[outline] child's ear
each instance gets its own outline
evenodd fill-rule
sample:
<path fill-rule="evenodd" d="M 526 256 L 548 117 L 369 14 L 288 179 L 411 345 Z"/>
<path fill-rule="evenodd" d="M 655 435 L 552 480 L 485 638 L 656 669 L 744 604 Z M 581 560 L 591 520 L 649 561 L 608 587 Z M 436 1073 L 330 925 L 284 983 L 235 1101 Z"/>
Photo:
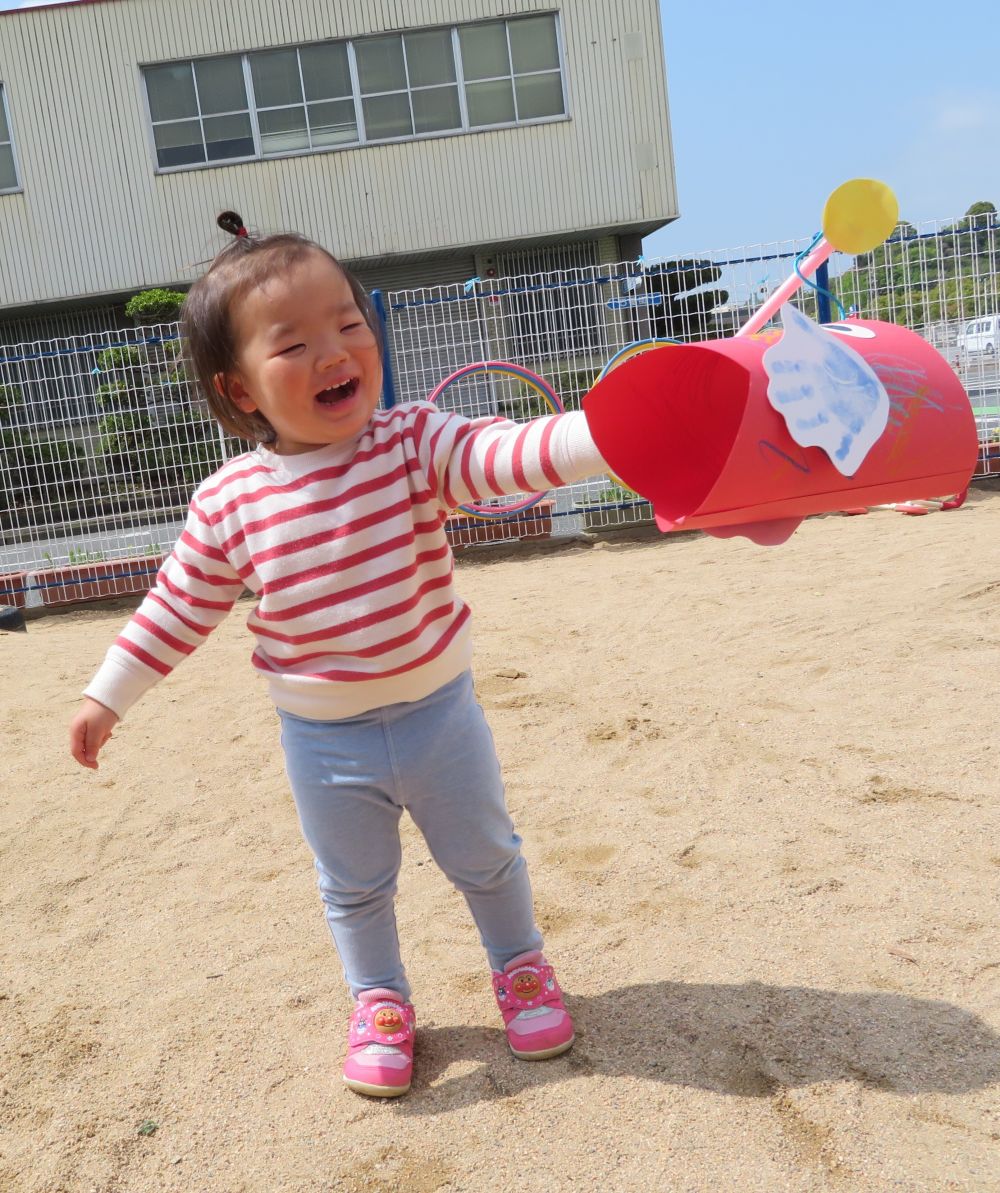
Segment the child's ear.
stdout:
<path fill-rule="evenodd" d="M 241 378 L 236 374 L 226 375 L 222 373 L 216 373 L 213 380 L 216 391 L 221 397 L 229 399 L 240 410 L 245 413 L 253 413 L 258 407 L 243 385 Z"/>

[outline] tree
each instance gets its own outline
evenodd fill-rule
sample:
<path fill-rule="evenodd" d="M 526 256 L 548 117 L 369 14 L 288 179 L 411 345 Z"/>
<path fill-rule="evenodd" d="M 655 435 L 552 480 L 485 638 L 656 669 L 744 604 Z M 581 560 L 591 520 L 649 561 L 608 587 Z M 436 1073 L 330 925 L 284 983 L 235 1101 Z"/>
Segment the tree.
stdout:
<path fill-rule="evenodd" d="M 162 491 L 171 503 L 182 498 L 219 463 L 219 446 L 214 424 L 190 399 L 189 386 L 181 362 L 171 361 L 166 374 L 144 362 L 144 354 L 139 347 L 106 350 L 97 357 L 97 366 L 107 378 L 98 388 L 95 395 L 101 414 L 98 424 L 100 436 L 98 447 L 106 473 L 139 490 Z"/>
<path fill-rule="evenodd" d="M 855 307 L 870 317 L 916 327 L 942 320 L 959 320 L 984 309 L 997 309 L 1000 274 L 1000 229 L 994 204 L 982 200 L 972 205 L 961 220 L 931 235 L 922 237 L 906 220 L 898 223 L 888 241 L 870 252 L 856 256 L 852 268 L 835 280 L 831 288 L 845 308 Z"/>
<path fill-rule="evenodd" d="M 653 338 L 692 341 L 707 339 L 716 334 L 711 319 L 711 312 L 728 301 L 728 291 L 720 289 L 706 290 L 702 288 L 720 280 L 722 273 L 721 268 L 709 261 L 688 259 L 665 263 L 646 269 L 645 274 L 647 292 L 662 295 L 662 303 L 652 311 Z"/>
<path fill-rule="evenodd" d="M 154 288 L 141 292 L 130 299 L 125 307 L 125 314 L 139 325 L 148 326 L 176 322 L 185 296 L 183 292 L 159 288 Z"/>

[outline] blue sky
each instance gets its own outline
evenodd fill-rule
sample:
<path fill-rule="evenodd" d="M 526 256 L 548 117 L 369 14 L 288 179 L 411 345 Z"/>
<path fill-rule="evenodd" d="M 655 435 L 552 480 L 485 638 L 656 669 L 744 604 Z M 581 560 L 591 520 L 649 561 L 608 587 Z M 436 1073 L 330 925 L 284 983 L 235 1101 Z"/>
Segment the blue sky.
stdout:
<path fill-rule="evenodd" d="M 681 219 L 644 241 L 647 258 L 805 237 L 819 230 L 824 199 L 840 183 L 852 177 L 875 177 L 889 184 L 897 194 L 902 217 L 912 222 L 961 216 L 974 201 L 989 200 L 1000 208 L 1000 25 L 996 0 L 964 0 L 953 7 L 923 0 L 871 0 L 862 4 L 816 4 L 793 0 L 697 2 L 660 0 Z"/>
<path fill-rule="evenodd" d="M 1000 35 L 996 0 L 964 0 L 954 7 L 920 0 L 870 0 L 864 4 L 821 4 L 782 0 L 755 5 L 741 0 L 660 0 L 681 219 L 645 240 L 647 258 L 801 238 L 818 231 L 824 199 L 840 183 L 852 177 L 876 177 L 894 187 L 903 217 L 913 222 L 961 216 L 972 202 L 986 198 L 1000 206 L 1000 84 L 996 64 Z M 44 0 L 0 0 L 0 10 L 29 7 Z"/>

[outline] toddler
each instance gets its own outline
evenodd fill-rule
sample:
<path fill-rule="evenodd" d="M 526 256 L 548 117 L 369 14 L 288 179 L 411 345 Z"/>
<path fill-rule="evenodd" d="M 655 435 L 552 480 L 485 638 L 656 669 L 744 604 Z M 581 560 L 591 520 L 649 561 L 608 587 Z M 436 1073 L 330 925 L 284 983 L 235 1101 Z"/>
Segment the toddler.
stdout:
<path fill-rule="evenodd" d="M 326 249 L 296 234 L 251 237 L 235 212 L 218 220 L 234 236 L 188 293 L 181 316 L 187 354 L 213 414 L 226 430 L 258 445 L 225 464 L 194 491 L 184 530 L 147 596 L 107 653 L 70 727 L 72 756 L 83 766 L 96 770 L 100 751 L 131 706 L 198 646 L 229 612 L 245 587 L 257 598 L 247 623 L 256 640 L 251 663 L 265 679 L 278 712 L 286 768 L 305 840 L 313 852 L 324 909 L 353 999 L 343 1077 L 350 1089 L 374 1096 L 402 1095 L 410 1088 L 415 1020 L 396 930 L 394 899 L 401 856 L 398 824 L 404 808 L 413 817 L 438 865 L 467 900 L 493 973 L 493 987 L 511 1049 L 522 1060 L 549 1058 L 570 1049 L 575 1033 L 533 915 L 527 870 L 507 808 L 494 743 L 471 683 L 470 611 L 454 590 L 452 554 L 443 529 L 447 513 L 461 503 L 557 486 L 606 470 L 581 413 L 568 413 L 517 424 L 498 418 L 468 419 L 421 401 L 378 410 L 382 381 L 380 327 L 364 289 Z"/>

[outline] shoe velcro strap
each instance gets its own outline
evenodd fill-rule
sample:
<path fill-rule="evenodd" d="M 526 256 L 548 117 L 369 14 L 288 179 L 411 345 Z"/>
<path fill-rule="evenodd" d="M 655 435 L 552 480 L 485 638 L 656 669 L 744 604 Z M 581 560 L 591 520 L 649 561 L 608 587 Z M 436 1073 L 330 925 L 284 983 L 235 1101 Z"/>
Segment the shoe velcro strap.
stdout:
<path fill-rule="evenodd" d="M 545 964 L 538 965 L 524 964 L 502 974 L 494 973 L 493 984 L 496 1000 L 501 1010 L 521 1010 L 535 1008 L 560 997 L 561 993 L 552 966 Z"/>
<path fill-rule="evenodd" d="M 411 1040 L 415 1029 L 415 1014 L 412 1005 L 386 1000 L 357 1006 L 351 1016 L 349 1028 L 349 1042 L 351 1046 L 366 1042 L 393 1045 Z"/>

